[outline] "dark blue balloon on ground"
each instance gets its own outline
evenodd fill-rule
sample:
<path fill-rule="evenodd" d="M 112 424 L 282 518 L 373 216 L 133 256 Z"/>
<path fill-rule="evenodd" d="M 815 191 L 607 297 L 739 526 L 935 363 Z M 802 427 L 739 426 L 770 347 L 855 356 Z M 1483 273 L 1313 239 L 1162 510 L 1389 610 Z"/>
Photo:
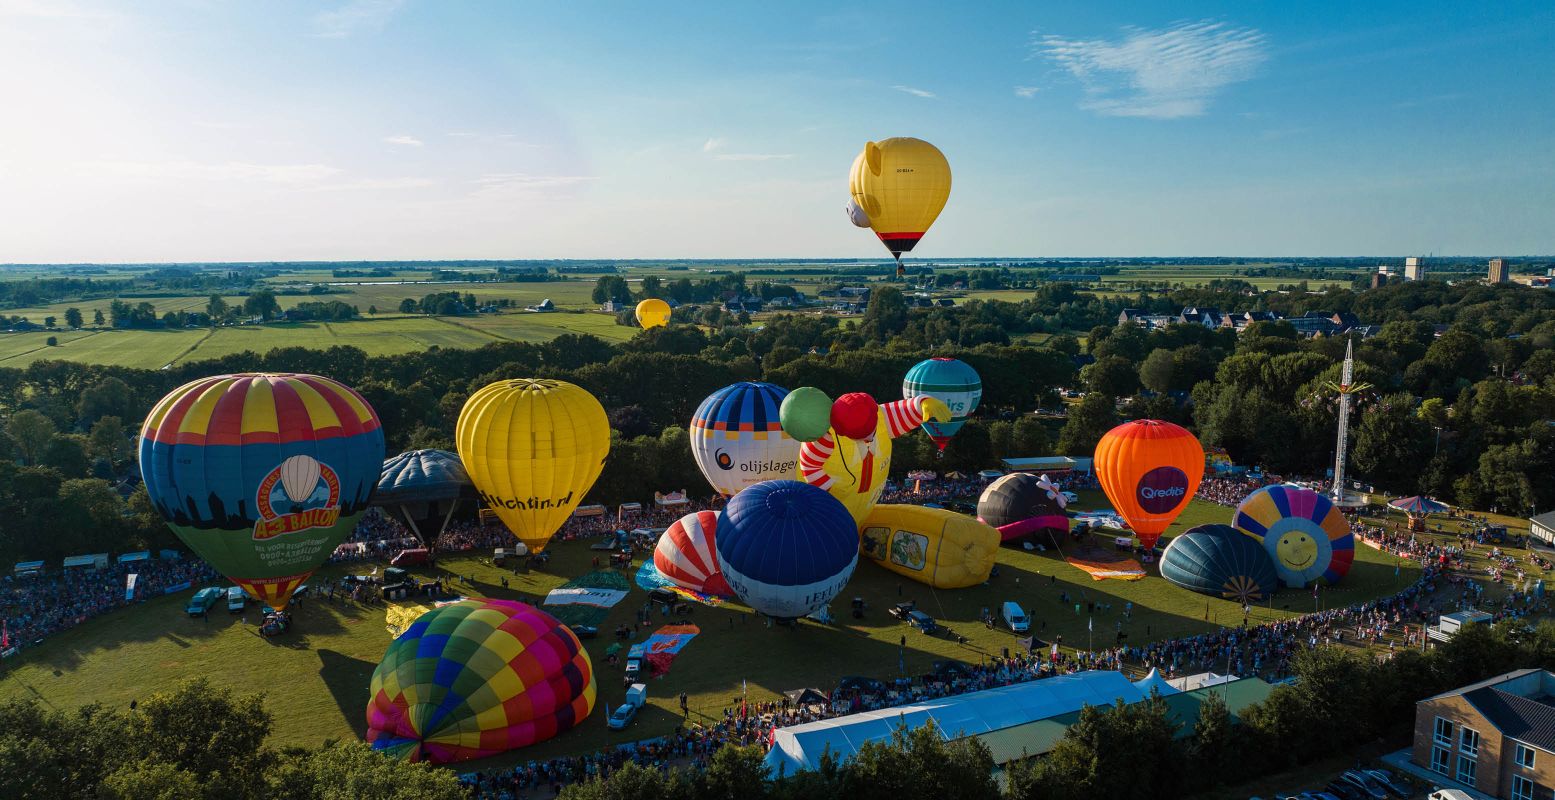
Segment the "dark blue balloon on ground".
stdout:
<path fill-rule="evenodd" d="M 825 491 L 797 481 L 782 480 L 762 482 L 738 492 L 719 515 L 717 557 L 720 569 L 737 596 L 754 610 L 777 618 L 799 618 L 824 607 L 845 586 L 857 563 L 859 542 L 857 526 L 844 505 Z"/>
<path fill-rule="evenodd" d="M 1162 577 L 1174 584 L 1193 591 L 1238 601 L 1245 604 L 1266 599 L 1279 585 L 1272 558 L 1258 541 L 1231 526 L 1213 524 L 1198 526 L 1173 539 L 1162 555 L 1160 569 Z"/>

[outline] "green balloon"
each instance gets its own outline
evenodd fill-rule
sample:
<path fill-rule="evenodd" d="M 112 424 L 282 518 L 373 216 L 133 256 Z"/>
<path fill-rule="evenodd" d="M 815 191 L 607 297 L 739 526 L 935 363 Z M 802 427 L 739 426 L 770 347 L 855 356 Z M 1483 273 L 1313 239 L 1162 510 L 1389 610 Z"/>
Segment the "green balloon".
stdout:
<path fill-rule="evenodd" d="M 780 425 L 790 437 L 803 442 L 815 441 L 825 435 L 829 429 L 832 400 L 821 390 L 814 387 L 801 387 L 787 394 L 780 407 Z"/>

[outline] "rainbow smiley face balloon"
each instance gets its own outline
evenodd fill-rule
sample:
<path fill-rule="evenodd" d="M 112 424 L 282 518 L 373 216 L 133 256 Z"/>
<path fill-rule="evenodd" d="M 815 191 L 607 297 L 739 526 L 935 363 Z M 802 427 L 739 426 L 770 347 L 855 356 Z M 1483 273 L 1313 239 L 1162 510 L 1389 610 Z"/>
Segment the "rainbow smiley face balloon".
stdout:
<path fill-rule="evenodd" d="M 1276 485 L 1262 488 L 1248 496 L 1238 507 L 1232 522 L 1233 526 L 1262 544 L 1273 560 L 1278 579 L 1287 586 L 1300 587 L 1319 579 L 1331 584 L 1337 583 L 1349 570 L 1354 556 L 1354 538 L 1342 513 L 1325 497 L 1313 491 L 1294 485 Z"/>

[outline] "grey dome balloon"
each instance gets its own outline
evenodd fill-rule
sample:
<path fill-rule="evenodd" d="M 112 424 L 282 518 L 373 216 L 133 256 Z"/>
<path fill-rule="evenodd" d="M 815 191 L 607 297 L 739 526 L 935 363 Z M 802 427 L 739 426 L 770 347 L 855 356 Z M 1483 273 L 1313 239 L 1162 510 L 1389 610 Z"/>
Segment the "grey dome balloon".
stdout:
<path fill-rule="evenodd" d="M 410 451 L 391 457 L 384 462 L 372 504 L 388 510 L 409 527 L 424 544 L 432 544 L 462 500 L 475 497 L 475 489 L 458 455 L 444 450 L 427 449 Z"/>

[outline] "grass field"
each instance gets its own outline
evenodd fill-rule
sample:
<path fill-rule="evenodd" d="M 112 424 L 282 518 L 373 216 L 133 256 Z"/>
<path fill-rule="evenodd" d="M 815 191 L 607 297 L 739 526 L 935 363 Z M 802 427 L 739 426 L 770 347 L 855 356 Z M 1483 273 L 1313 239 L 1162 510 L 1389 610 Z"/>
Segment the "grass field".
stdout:
<path fill-rule="evenodd" d="M 616 341 L 630 339 L 637 329 L 616 324 L 613 315 L 593 313 L 511 313 L 454 318 L 393 315 L 347 322 L 292 323 L 207 329 L 161 330 L 112 329 L 54 332 L 0 333 L 0 366 L 21 367 L 41 358 L 155 369 L 173 363 L 220 357 L 247 350 L 262 354 L 278 347 L 324 348 L 336 345 L 356 346 L 374 356 L 424 351 L 433 345 L 444 348 L 474 348 L 498 341 L 546 342 L 564 333 L 585 333 Z M 50 335 L 59 338 L 57 347 L 45 344 Z"/>
<path fill-rule="evenodd" d="M 1015 599 L 1032 614 L 1035 634 L 1047 640 L 1061 633 L 1066 647 L 1086 644 L 1086 618 L 1058 599 L 1059 593 L 1114 606 L 1096 617 L 1096 647 L 1111 644 L 1125 602 L 1135 603 L 1133 619 L 1122 626 L 1133 642 L 1192 634 L 1242 621 L 1239 605 L 1183 591 L 1154 576 L 1136 582 L 1094 581 L 1054 555 L 1007 548 L 1000 555 L 1001 574 L 988 585 L 955 591 L 935 591 L 864 563 L 832 609 L 839 619 L 834 627 L 805 622 L 795 629 L 768 628 L 738 603 L 697 608 L 692 617 L 704 632 L 679 655 L 668 675 L 650 684 L 651 705 L 628 732 L 608 732 L 600 708 L 578 729 L 506 758 L 510 761 L 582 751 L 668 732 L 682 721 L 674 699 L 688 692 L 694 720 L 716 717 L 748 680 L 751 700 L 771 699 L 784 690 L 812 685 L 829 690 L 843 675 L 896 676 L 900 636 L 907 636 L 903 656 L 908 674 L 925 673 L 934 661 L 948 658 L 976 662 L 1017 646 L 1013 634 L 978 623 L 980 609 Z M 216 612 L 208 623 L 183 617 L 189 591 L 112 613 L 53 638 L 0 667 L 0 697 L 32 697 L 61 709 L 92 701 L 121 705 L 184 679 L 198 677 L 246 691 L 266 691 L 278 744 L 314 745 L 325 739 L 362 735 L 369 675 L 389 643 L 383 609 L 309 601 L 298 611 L 297 632 L 275 641 L 258 638 L 252 625 Z M 454 584 L 469 596 L 506 597 L 535 602 L 568 578 L 588 571 L 594 553 L 583 542 L 557 543 L 548 571 L 512 576 L 473 556 L 445 558 L 431 574 L 471 576 L 473 584 Z M 1354 602 L 1391 593 L 1415 579 L 1415 569 L 1406 565 L 1396 573 L 1393 558 L 1363 547 L 1345 585 L 1324 593 L 1323 605 Z M 619 676 L 603 659 L 613 626 L 630 621 L 645 597 L 635 588 L 604 623 L 605 636 L 585 642 L 599 676 L 600 700 L 613 706 L 624 698 Z M 888 605 L 910 599 L 968 642 L 910 631 L 885 613 Z M 1254 620 L 1285 617 L 1312 609 L 1310 592 L 1283 591 L 1270 606 L 1252 610 Z M 1230 510 L 1195 501 L 1172 530 L 1229 518 Z M 848 597 L 862 596 L 870 607 L 863 621 L 847 617 Z M 1085 495 L 1079 508 L 1104 507 L 1098 495 Z M 511 588 L 499 587 L 502 576 L 510 577 Z"/>

